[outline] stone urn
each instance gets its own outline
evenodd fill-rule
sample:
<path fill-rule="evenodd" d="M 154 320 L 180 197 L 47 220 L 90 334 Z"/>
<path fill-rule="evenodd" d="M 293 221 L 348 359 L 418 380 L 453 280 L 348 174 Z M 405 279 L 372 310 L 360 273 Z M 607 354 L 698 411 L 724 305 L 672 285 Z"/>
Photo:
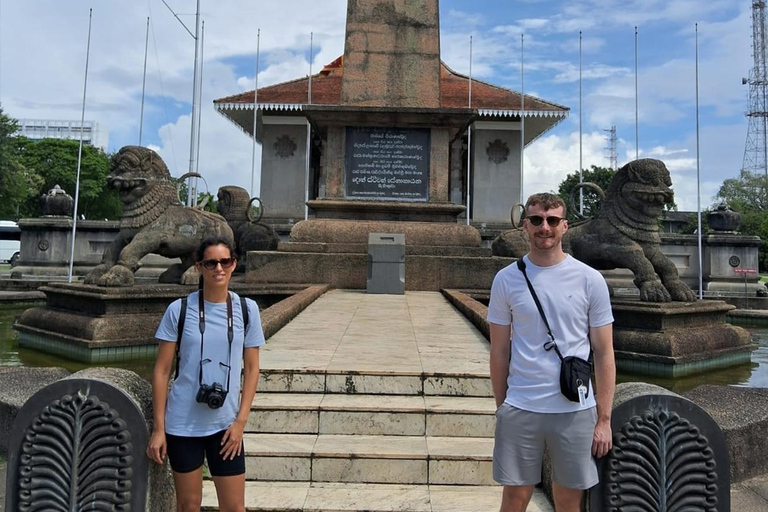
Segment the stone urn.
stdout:
<path fill-rule="evenodd" d="M 710 228 L 717 232 L 728 232 L 735 233 L 740 223 L 741 215 L 725 203 L 721 203 L 707 215 L 707 222 Z"/>
<path fill-rule="evenodd" d="M 44 216 L 72 216 L 74 204 L 74 199 L 56 184 L 53 189 L 50 190 L 40 198 L 41 208 Z"/>

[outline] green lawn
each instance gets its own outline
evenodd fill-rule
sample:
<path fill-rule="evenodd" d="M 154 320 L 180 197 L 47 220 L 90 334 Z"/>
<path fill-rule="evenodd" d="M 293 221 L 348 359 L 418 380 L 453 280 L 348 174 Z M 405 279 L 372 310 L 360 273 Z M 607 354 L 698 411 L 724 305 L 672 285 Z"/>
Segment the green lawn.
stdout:
<path fill-rule="evenodd" d="M 760 274 L 760 282 L 764 283 L 768 283 L 768 274 Z"/>

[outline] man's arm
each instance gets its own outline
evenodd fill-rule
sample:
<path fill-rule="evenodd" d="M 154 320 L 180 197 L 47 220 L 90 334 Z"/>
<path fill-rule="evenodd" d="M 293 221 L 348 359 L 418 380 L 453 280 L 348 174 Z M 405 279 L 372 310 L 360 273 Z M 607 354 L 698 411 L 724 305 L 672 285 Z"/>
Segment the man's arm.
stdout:
<path fill-rule="evenodd" d="M 490 363 L 490 372 L 493 392 L 495 399 L 497 408 L 501 406 L 506 397 L 507 389 L 507 381 L 509 373 L 511 326 L 497 324 L 490 322 L 490 329 L 491 346 Z"/>
<path fill-rule="evenodd" d="M 612 323 L 604 326 L 590 329 L 591 344 L 594 352 L 596 387 L 595 391 L 597 404 L 598 419 L 593 438 L 592 453 L 598 458 L 606 455 L 612 446 L 611 416 L 615 387 L 616 373 L 613 346 Z"/>

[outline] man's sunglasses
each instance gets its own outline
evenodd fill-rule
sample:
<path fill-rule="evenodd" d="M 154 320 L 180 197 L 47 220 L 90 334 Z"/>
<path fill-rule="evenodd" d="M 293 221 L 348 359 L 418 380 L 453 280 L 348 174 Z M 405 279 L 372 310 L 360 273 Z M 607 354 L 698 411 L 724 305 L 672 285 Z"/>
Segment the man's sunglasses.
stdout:
<path fill-rule="evenodd" d="M 231 258 L 213 259 L 204 260 L 200 262 L 202 266 L 206 269 L 210 270 L 214 270 L 220 264 L 223 269 L 229 268 L 236 262 L 235 258 Z"/>
<path fill-rule="evenodd" d="M 552 216 L 544 217 L 536 215 L 525 217 L 533 226 L 537 227 L 542 225 L 545 220 L 550 227 L 557 227 L 565 218 L 560 217 L 556 216 Z"/>

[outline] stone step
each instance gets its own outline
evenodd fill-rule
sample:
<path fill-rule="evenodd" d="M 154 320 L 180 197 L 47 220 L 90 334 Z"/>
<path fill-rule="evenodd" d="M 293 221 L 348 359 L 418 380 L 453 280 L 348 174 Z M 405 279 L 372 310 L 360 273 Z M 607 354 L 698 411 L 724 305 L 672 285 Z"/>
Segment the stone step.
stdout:
<path fill-rule="evenodd" d="M 357 395 L 296 393 L 256 393 L 246 431 L 257 433 L 332 434 L 458 437 L 493 437 L 495 424 L 495 404 L 493 398 L 428 396 Z"/>
<path fill-rule="evenodd" d="M 379 484 L 351 484 L 296 482 L 258 482 L 246 481 L 245 504 L 247 511 L 266 511 L 283 512 L 306 511 L 327 512 L 350 511 L 391 512 L 402 511 L 425 512 L 495 512 L 499 510 L 502 488 L 498 486 L 393 485 Z M 214 485 L 212 481 L 204 481 L 202 511 L 211 512 L 218 510 Z M 527 510 L 529 512 L 552 512 L 552 508 L 541 490 L 536 489 Z"/>
<path fill-rule="evenodd" d="M 299 371 L 283 369 L 263 369 L 260 374 L 258 388 L 259 392 L 353 394 L 449 396 L 493 397 L 489 374 L 451 373 L 371 372 L 347 372 Z"/>
<path fill-rule="evenodd" d="M 422 484 L 451 485 L 493 485 L 492 472 L 493 438 L 401 436 L 282 434 L 244 434 L 244 441 L 246 456 L 246 479 L 252 480 L 303 481 L 341 483 Z"/>

